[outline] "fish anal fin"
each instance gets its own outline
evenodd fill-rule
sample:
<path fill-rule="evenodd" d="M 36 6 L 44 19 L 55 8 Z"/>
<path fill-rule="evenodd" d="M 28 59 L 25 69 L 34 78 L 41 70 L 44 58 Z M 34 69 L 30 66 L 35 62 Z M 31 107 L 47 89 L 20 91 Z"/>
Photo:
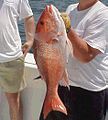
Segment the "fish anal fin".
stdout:
<path fill-rule="evenodd" d="M 59 84 L 62 86 L 68 87 L 70 90 L 69 86 L 69 82 L 67 70 L 65 68 L 63 75 L 62 80 L 59 81 Z"/>

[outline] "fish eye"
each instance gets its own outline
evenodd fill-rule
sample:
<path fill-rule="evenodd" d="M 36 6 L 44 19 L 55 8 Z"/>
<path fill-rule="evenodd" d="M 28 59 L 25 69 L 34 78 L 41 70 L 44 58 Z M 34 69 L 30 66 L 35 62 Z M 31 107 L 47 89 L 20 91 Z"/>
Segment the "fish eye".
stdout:
<path fill-rule="evenodd" d="M 41 23 L 39 24 L 44 25 L 44 22 L 42 21 L 39 22 Z"/>

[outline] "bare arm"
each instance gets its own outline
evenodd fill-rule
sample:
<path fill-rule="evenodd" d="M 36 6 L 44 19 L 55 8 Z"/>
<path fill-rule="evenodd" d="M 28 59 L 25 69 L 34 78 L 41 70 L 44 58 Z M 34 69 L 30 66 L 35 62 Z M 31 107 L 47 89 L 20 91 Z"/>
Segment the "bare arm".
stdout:
<path fill-rule="evenodd" d="M 100 51 L 94 48 L 93 48 L 87 44 L 85 40 L 84 40 L 76 34 L 72 28 L 71 28 L 68 34 L 68 38 L 69 38 L 72 44 L 73 48 L 73 54 L 76 58 L 82 62 L 86 63 L 87 62 L 91 61 L 94 57 L 100 53 L 102 53 Z"/>
<path fill-rule="evenodd" d="M 22 50 L 24 54 L 25 57 L 26 55 L 31 48 L 33 44 L 34 38 L 35 28 L 34 17 L 32 16 L 25 18 L 24 22 L 25 30 L 26 37 L 26 41 L 22 47 Z"/>

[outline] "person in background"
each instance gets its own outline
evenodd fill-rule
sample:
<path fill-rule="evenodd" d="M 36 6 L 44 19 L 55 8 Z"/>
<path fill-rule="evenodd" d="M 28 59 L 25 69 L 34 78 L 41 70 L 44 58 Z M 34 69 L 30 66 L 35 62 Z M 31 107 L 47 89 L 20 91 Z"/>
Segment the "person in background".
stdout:
<path fill-rule="evenodd" d="M 29 1 L 27 0 L 0 0 L 0 17 L 1 15 L 0 22 L 0 65 L 0 86 L 5 93 L 9 105 L 10 115 L 11 120 L 23 120 L 22 109 L 22 104 L 20 98 L 20 91 L 24 89 L 26 86 L 26 81 L 25 81 L 23 76 L 24 74 L 24 59 L 27 53 L 31 48 L 34 40 L 34 20 L 33 13 L 29 4 Z M 24 24 L 26 39 L 26 41 L 23 46 L 22 46 L 18 28 L 18 20 L 20 20 L 22 19 L 24 20 Z"/>
<path fill-rule="evenodd" d="M 105 120 L 106 110 L 106 92 L 108 85 L 108 7 L 98 0 L 79 0 L 79 3 L 69 5 L 66 11 L 66 12 L 69 16 L 71 22 L 71 26 L 67 28 L 67 20 L 63 18 L 66 28 L 67 34 L 73 48 L 73 57 L 70 53 L 67 66 L 69 78 L 70 80 L 70 90 L 67 88 L 60 86 L 59 89 L 59 94 L 66 107 L 67 107 L 68 113 L 67 117 L 65 119 L 61 117 L 61 119 L 66 120 Z"/>

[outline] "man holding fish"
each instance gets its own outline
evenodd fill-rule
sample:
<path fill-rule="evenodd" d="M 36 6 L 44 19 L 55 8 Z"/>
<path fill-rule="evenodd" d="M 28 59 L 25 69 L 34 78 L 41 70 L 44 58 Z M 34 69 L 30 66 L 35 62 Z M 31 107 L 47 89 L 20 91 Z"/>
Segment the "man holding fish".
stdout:
<path fill-rule="evenodd" d="M 69 56 L 67 55 L 68 59 L 67 70 L 69 81 L 69 85 L 68 87 L 59 85 L 58 92 L 60 97 L 66 108 L 66 110 L 62 107 L 62 111 L 59 110 L 61 109 L 53 109 L 54 108 L 53 104 L 49 104 L 49 106 L 48 107 L 52 105 L 52 109 L 54 112 L 51 113 L 51 109 L 45 116 L 45 110 L 43 106 L 43 110 L 44 118 L 48 117 L 46 118 L 49 120 L 101 120 L 105 120 L 106 110 L 106 90 L 108 86 L 108 29 L 108 7 L 98 0 L 79 0 L 79 3 L 70 5 L 67 9 L 67 11 L 66 11 L 69 16 L 71 22 L 71 26 L 68 24 L 69 22 L 68 16 L 65 13 L 61 14 L 64 21 L 67 33 L 67 35 L 70 41 L 69 43 L 72 47 Z M 59 28 L 62 27 L 61 32 L 63 29 L 61 22 L 62 23 L 61 19 L 59 17 L 59 25 L 55 27 Z M 54 38 L 53 44 L 58 42 L 60 40 L 59 38 L 57 42 L 57 35 L 56 38 L 54 35 L 55 40 Z M 60 114 L 60 112 L 64 112 L 65 116 Z M 45 25 L 43 21 L 41 21 L 41 25 Z M 43 119 L 41 114 L 40 120 L 44 120 Z M 56 115 L 55 111 L 60 111 Z M 62 33 L 57 31 L 54 33 Z M 62 40 L 64 40 L 68 41 L 66 38 Z M 63 44 L 65 43 L 61 40 Z M 52 21 L 54 20 L 56 19 L 52 19 Z M 73 51 L 73 55 L 71 54 Z M 46 101 L 44 104 L 46 105 Z M 51 40 L 46 39 L 49 41 Z"/>
<path fill-rule="evenodd" d="M 66 27 L 68 32 L 67 34 L 70 41 L 73 47 L 73 56 L 70 55 L 69 58 L 67 68 L 70 81 L 70 90 L 64 87 L 60 87 L 59 90 L 59 94 L 67 107 L 68 112 L 67 119 L 65 120 L 105 120 L 106 110 L 106 90 L 108 86 L 108 7 L 106 6 L 98 0 L 79 0 L 79 4 L 73 4 L 68 7 L 66 11 L 70 18 L 71 22 L 71 27 Z M 66 23 L 66 21 L 64 18 L 64 22 Z"/>

